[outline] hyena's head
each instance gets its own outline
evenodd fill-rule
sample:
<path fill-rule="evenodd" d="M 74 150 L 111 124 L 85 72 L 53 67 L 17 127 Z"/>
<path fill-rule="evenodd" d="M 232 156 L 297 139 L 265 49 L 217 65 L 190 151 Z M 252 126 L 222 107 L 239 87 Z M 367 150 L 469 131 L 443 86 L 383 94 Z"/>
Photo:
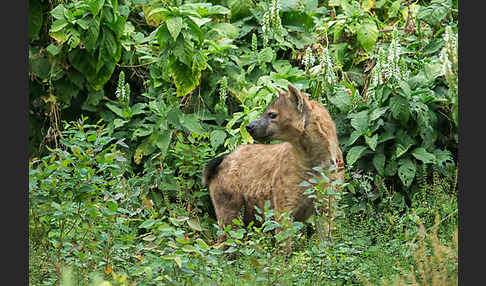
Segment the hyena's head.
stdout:
<path fill-rule="evenodd" d="M 246 127 L 251 136 L 256 140 L 262 142 L 266 142 L 274 140 L 292 141 L 297 140 L 304 130 L 310 118 L 310 105 L 305 95 L 301 94 L 293 85 L 289 84 L 287 93 L 278 89 L 279 97 L 270 104 L 259 118 L 249 123 Z"/>

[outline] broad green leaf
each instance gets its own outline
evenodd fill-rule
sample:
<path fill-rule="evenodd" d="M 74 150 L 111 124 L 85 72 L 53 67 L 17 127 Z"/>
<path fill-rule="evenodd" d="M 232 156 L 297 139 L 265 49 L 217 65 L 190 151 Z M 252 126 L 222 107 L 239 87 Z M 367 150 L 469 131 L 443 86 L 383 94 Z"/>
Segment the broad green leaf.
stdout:
<path fill-rule="evenodd" d="M 118 106 L 112 103 L 108 102 L 104 104 L 106 105 L 106 106 L 117 115 L 123 118 L 124 118 L 124 115 L 122 109 Z"/>
<path fill-rule="evenodd" d="M 90 7 L 90 9 L 93 15 L 96 17 L 103 7 L 105 0 L 91 0 L 93 1 L 89 1 L 88 3 Z"/>
<path fill-rule="evenodd" d="M 410 99 L 412 92 L 410 88 L 410 87 L 406 81 L 399 81 L 398 83 L 405 98 Z"/>
<path fill-rule="evenodd" d="M 196 248 L 192 245 L 189 244 L 185 245 L 184 245 L 182 249 L 183 251 L 188 252 L 197 252 Z"/>
<path fill-rule="evenodd" d="M 50 53 L 50 54 L 54 56 L 58 55 L 61 51 L 62 49 L 62 45 L 57 46 L 54 44 L 50 44 L 46 49 L 46 51 Z"/>
<path fill-rule="evenodd" d="M 142 238 L 142 240 L 150 242 L 155 240 L 156 238 L 156 236 L 152 234 L 151 234 L 149 235 L 148 235 Z"/>
<path fill-rule="evenodd" d="M 375 168 L 380 175 L 383 176 L 385 175 L 385 163 L 386 157 L 384 153 L 376 153 L 373 157 L 372 161 Z"/>
<path fill-rule="evenodd" d="M 346 156 L 346 160 L 349 165 L 351 165 L 355 163 L 362 155 L 363 153 L 367 148 L 366 146 L 353 146 L 348 152 Z"/>
<path fill-rule="evenodd" d="M 250 8 L 252 8 L 254 5 L 252 1 L 234 0 L 228 0 L 227 3 L 228 8 L 231 10 L 231 22 L 233 22 L 243 18 L 251 15 Z"/>
<path fill-rule="evenodd" d="M 432 0 L 428 6 L 420 6 L 420 7 L 417 13 L 417 19 L 425 22 L 436 28 L 440 26 L 441 21 L 446 18 L 448 12 L 452 5 L 451 0 Z"/>
<path fill-rule="evenodd" d="M 346 113 L 350 110 L 351 106 L 351 98 L 349 94 L 345 91 L 340 90 L 335 94 L 328 97 L 329 101 L 337 107 L 341 112 Z"/>
<path fill-rule="evenodd" d="M 385 106 L 386 107 L 380 107 L 373 110 L 370 114 L 370 116 L 369 120 L 372 121 L 373 121 L 379 118 L 384 114 L 385 114 L 389 107 Z"/>
<path fill-rule="evenodd" d="M 61 31 L 63 29 L 69 24 L 65 19 L 58 19 L 60 20 L 55 20 L 52 24 L 50 30 L 49 29 L 50 34 Z"/>
<path fill-rule="evenodd" d="M 389 160 L 386 165 L 385 172 L 385 176 L 391 177 L 395 175 L 397 171 L 398 165 L 397 161 L 393 160 Z"/>
<path fill-rule="evenodd" d="M 154 144 L 158 147 L 162 154 L 162 156 L 166 156 L 169 145 L 171 141 L 173 130 L 161 130 L 163 131 L 159 131 L 154 142 Z"/>
<path fill-rule="evenodd" d="M 116 129 L 123 126 L 124 125 L 128 122 L 130 121 L 128 120 L 123 120 L 119 118 L 115 118 L 117 119 L 114 119 L 113 123 L 114 129 Z"/>
<path fill-rule="evenodd" d="M 409 104 L 407 99 L 399 95 L 395 95 L 390 98 L 389 106 L 393 116 L 396 119 L 404 120 L 405 122 L 404 121 L 405 124 L 408 119 L 408 117 L 410 113 Z"/>
<path fill-rule="evenodd" d="M 378 38 L 379 32 L 377 27 L 375 23 L 371 21 L 367 21 L 367 22 L 362 23 L 358 26 L 357 33 L 357 38 L 361 45 L 365 50 L 369 52 L 376 42 Z"/>
<path fill-rule="evenodd" d="M 407 152 L 411 145 L 408 145 L 396 144 L 395 155 L 396 158 L 398 158 Z"/>
<path fill-rule="evenodd" d="M 176 42 L 174 48 L 173 53 L 179 61 L 183 63 L 187 66 L 192 67 L 193 63 L 194 49 L 194 44 L 193 42 L 182 37 L 179 37 Z"/>
<path fill-rule="evenodd" d="M 138 228 L 144 228 L 148 229 L 155 224 L 155 220 L 151 218 L 152 219 L 148 219 L 143 222 L 143 223 L 138 226 Z"/>
<path fill-rule="evenodd" d="M 189 239 L 176 237 L 175 240 L 180 243 L 183 244 L 187 244 L 191 243 L 191 240 Z"/>
<path fill-rule="evenodd" d="M 318 9 L 318 0 L 305 0 L 305 10 L 307 14 L 311 14 L 311 13 L 315 12 L 316 9 Z"/>
<path fill-rule="evenodd" d="M 187 129 L 189 131 L 193 132 L 197 134 L 201 134 L 205 132 L 200 123 L 198 118 L 197 113 L 187 114 L 183 113 L 179 114 L 179 121 L 180 125 Z"/>
<path fill-rule="evenodd" d="M 61 5 L 58 5 L 53 9 L 50 11 L 50 13 L 53 17 L 53 18 L 57 20 L 66 18 L 65 17 L 66 11 L 67 10 L 64 4 L 59 4 Z M 36 0 L 36 2 L 40 3 L 40 0 Z M 30 2 L 32 1 L 29 1 L 29 7 L 31 3 Z"/>
<path fill-rule="evenodd" d="M 198 85 L 201 74 L 201 71 L 199 70 L 192 71 L 192 69 L 177 60 L 172 62 L 170 66 L 170 72 L 174 82 L 176 86 L 177 94 L 178 97 L 182 97 L 188 94 L 193 91 L 196 86 Z"/>
<path fill-rule="evenodd" d="M 117 41 L 113 32 L 113 31 L 107 29 L 103 29 L 103 32 L 101 42 L 100 52 L 101 58 L 99 58 L 99 61 L 102 62 L 112 61 L 116 62 L 120 59 L 121 53 L 121 46 Z"/>
<path fill-rule="evenodd" d="M 144 137 L 150 135 L 152 136 L 148 137 L 149 141 L 154 141 L 154 145 L 156 146 L 158 137 L 158 134 L 154 134 L 153 132 L 153 128 L 147 127 L 146 125 L 142 125 L 142 127 L 138 128 L 135 129 L 132 134 L 132 139 L 134 139 L 138 137 Z M 149 143 L 148 141 L 147 144 Z"/>
<path fill-rule="evenodd" d="M 96 71 L 97 62 L 86 50 L 82 50 L 77 48 L 71 51 L 68 55 L 69 61 L 74 68 L 86 76 L 88 82 L 96 91 L 101 89 L 106 82 L 110 79 L 113 72 L 115 68 L 115 62 L 108 61 L 100 68 L 98 74 Z"/>
<path fill-rule="evenodd" d="M 367 143 L 371 150 L 375 151 L 377 145 L 378 139 L 378 134 L 374 134 L 374 135 L 370 137 L 366 136 L 365 137 L 365 142 Z"/>
<path fill-rule="evenodd" d="M 76 24 L 78 24 L 83 30 L 87 30 L 89 27 L 89 25 L 90 23 L 84 19 L 78 19 L 77 21 L 76 19 Z"/>
<path fill-rule="evenodd" d="M 240 133 L 244 142 L 251 143 L 255 142 L 254 141 L 253 137 L 249 134 L 246 128 L 246 124 L 244 121 L 240 126 L 239 131 L 240 129 Z"/>
<path fill-rule="evenodd" d="M 346 146 L 351 146 L 362 134 L 362 132 L 357 130 L 354 130 L 351 134 L 346 144 L 348 145 Z"/>
<path fill-rule="evenodd" d="M 157 30 L 157 34 L 156 34 L 158 42 L 161 47 L 165 47 L 169 45 L 172 41 L 172 37 L 168 30 L 166 25 L 161 25 Z"/>
<path fill-rule="evenodd" d="M 276 56 L 275 53 L 272 48 L 268 47 L 267 47 L 263 49 L 258 53 L 258 58 L 259 62 L 265 63 L 268 62 L 272 62 Z"/>
<path fill-rule="evenodd" d="M 197 231 L 202 231 L 202 228 L 199 223 L 196 219 L 190 219 L 186 221 L 188 222 L 187 223 L 190 228 Z"/>
<path fill-rule="evenodd" d="M 428 82 L 432 83 L 438 77 L 443 75 L 443 69 L 442 67 L 443 63 L 436 61 L 437 62 L 426 63 L 424 66 L 424 74 Z"/>
<path fill-rule="evenodd" d="M 117 212 L 118 208 L 118 204 L 114 202 L 110 202 L 108 205 L 109 210 L 113 212 Z"/>
<path fill-rule="evenodd" d="M 368 127 L 369 117 L 368 110 L 365 110 L 358 113 L 351 114 L 349 117 L 351 118 L 351 125 L 355 130 L 359 131 L 363 134 L 367 131 Z"/>
<path fill-rule="evenodd" d="M 166 22 L 167 28 L 174 40 L 176 40 L 178 36 L 181 31 L 183 25 L 183 21 L 181 17 L 169 17 Z"/>
<path fill-rule="evenodd" d="M 61 44 L 67 41 L 68 39 L 68 35 L 63 31 L 65 30 L 59 30 L 61 31 L 54 32 L 50 32 L 49 34 L 52 38 L 56 40 L 58 44 Z"/>
<path fill-rule="evenodd" d="M 70 33 L 67 41 L 70 47 L 69 51 L 70 50 L 74 48 L 78 47 L 79 43 L 80 43 L 80 39 L 81 35 L 79 31 L 74 29 L 69 29 Z"/>
<path fill-rule="evenodd" d="M 280 0 L 279 3 L 281 7 L 281 9 L 280 9 L 282 12 L 296 10 L 299 8 L 299 4 L 298 0 Z"/>
<path fill-rule="evenodd" d="M 214 15 L 227 15 L 231 13 L 231 10 L 223 6 L 219 5 L 213 5 L 209 3 L 189 3 L 183 5 L 184 9 L 186 6 L 189 10 L 193 10 L 193 9 L 192 7 L 199 7 L 196 9 L 194 9 L 195 10 L 203 17 Z"/>
<path fill-rule="evenodd" d="M 222 145 L 224 142 L 226 138 L 226 132 L 225 132 L 222 130 L 213 130 L 210 135 L 210 140 L 211 144 L 215 149 Z"/>
<path fill-rule="evenodd" d="M 415 140 L 409 135 L 405 132 L 401 130 L 397 133 L 396 139 L 397 143 L 396 144 L 395 154 L 396 158 L 398 158 L 408 151 L 409 148 L 414 144 L 415 144 Z"/>
<path fill-rule="evenodd" d="M 90 19 L 90 21 L 89 26 L 86 32 L 82 34 L 83 42 L 84 46 L 87 50 L 89 52 L 93 52 L 96 46 L 97 41 L 100 33 L 100 20 L 99 18 Z"/>
<path fill-rule="evenodd" d="M 407 188 L 411 185 L 415 176 L 416 171 L 416 167 L 414 162 L 410 159 L 408 159 L 410 158 L 400 159 L 398 171 L 398 175 L 404 186 Z"/>
<path fill-rule="evenodd" d="M 97 91 L 101 89 L 104 85 L 111 77 L 114 71 L 116 63 L 114 62 L 105 62 L 105 63 L 100 70 L 96 73 L 88 75 L 87 76 L 88 81 L 93 88 L 93 89 Z"/>
<path fill-rule="evenodd" d="M 88 96 L 86 100 L 84 101 L 82 106 L 80 107 L 84 110 L 90 111 L 92 112 L 96 112 L 97 108 L 96 108 L 100 102 L 103 98 L 104 94 L 104 90 L 101 90 L 97 91 L 92 91 L 88 93 Z"/>
<path fill-rule="evenodd" d="M 200 27 L 207 23 L 211 22 L 211 18 L 202 18 L 191 16 L 187 16 L 199 27 Z"/>
<path fill-rule="evenodd" d="M 207 250 L 211 248 L 210 247 L 205 241 L 200 238 L 198 238 L 194 241 L 198 244 L 197 245 Z"/>
<path fill-rule="evenodd" d="M 218 23 L 211 26 L 212 30 L 217 31 L 222 37 L 231 39 L 235 39 L 237 38 L 239 34 L 239 28 L 229 23 Z"/>
<path fill-rule="evenodd" d="M 343 23 L 339 22 L 333 26 L 333 42 L 336 43 L 339 39 L 345 27 L 345 25 Z"/>
<path fill-rule="evenodd" d="M 172 12 L 165 8 L 161 7 L 157 7 L 156 3 L 154 6 L 144 6 L 142 7 L 145 18 L 146 21 L 148 25 L 153 26 L 159 26 L 162 21 L 166 17 L 171 14 L 171 13 Z"/>
<path fill-rule="evenodd" d="M 390 6 L 387 12 L 388 18 L 391 18 L 396 16 L 400 8 L 402 0 L 395 0 Z"/>
<path fill-rule="evenodd" d="M 125 27 L 126 23 L 125 18 L 117 14 L 115 14 L 115 21 L 112 23 L 106 25 L 118 36 L 116 37 L 121 37 L 125 31 Z"/>
<path fill-rule="evenodd" d="M 196 50 L 193 55 L 192 68 L 193 71 L 198 70 L 200 70 L 201 71 L 206 69 L 208 65 L 207 64 L 208 57 L 203 53 L 199 50 Z"/>
<path fill-rule="evenodd" d="M 415 148 L 412 152 L 412 155 L 417 159 L 425 163 L 435 163 L 436 159 L 434 155 L 434 154 L 428 152 L 422 147 L 417 147 L 419 148 Z"/>
<path fill-rule="evenodd" d="M 436 149 L 434 152 L 434 156 L 436 157 L 436 161 L 439 171 L 445 176 L 449 176 L 451 171 L 455 169 L 455 165 L 451 152 L 445 149 L 444 150 Z"/>
<path fill-rule="evenodd" d="M 393 130 L 386 130 L 386 131 L 380 134 L 380 137 L 378 141 L 378 144 L 385 142 L 396 137 L 395 136 L 393 133 Z"/>
<path fill-rule="evenodd" d="M 43 19 L 43 15 L 42 6 L 39 0 L 29 0 L 29 41 L 33 41 L 39 39 L 38 35 L 42 27 Z M 61 6 L 63 5 L 58 5 Z"/>
<path fill-rule="evenodd" d="M 137 103 L 130 107 L 132 116 L 139 114 L 141 114 L 145 112 L 144 109 L 146 105 L 145 103 Z"/>

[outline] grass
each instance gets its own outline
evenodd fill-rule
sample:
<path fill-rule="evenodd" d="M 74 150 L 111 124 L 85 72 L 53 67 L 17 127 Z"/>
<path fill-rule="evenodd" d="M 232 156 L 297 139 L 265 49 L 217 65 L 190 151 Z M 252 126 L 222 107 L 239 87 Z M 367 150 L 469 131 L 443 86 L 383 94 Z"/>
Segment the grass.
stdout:
<path fill-rule="evenodd" d="M 225 255 L 212 253 L 213 247 L 207 252 L 194 253 L 175 250 L 172 254 L 181 256 L 183 263 L 179 266 L 171 260 L 163 259 L 161 255 L 154 252 L 140 252 L 144 244 L 122 246 L 128 250 L 143 254 L 143 259 L 113 261 L 113 272 L 107 272 L 102 263 L 103 257 L 92 255 L 87 259 L 94 265 L 100 265 L 93 273 L 84 271 L 82 267 L 74 265 L 76 258 L 71 256 L 62 257 L 64 271 L 61 276 L 56 269 L 55 249 L 35 246 L 30 240 L 29 273 L 30 285 L 56 285 L 60 278 L 60 286 L 83 285 L 97 286 L 160 285 L 327 285 L 447 285 L 457 285 L 458 260 L 457 255 L 457 202 L 455 193 L 449 189 L 437 188 L 433 184 L 425 190 L 425 195 L 413 200 L 411 208 L 399 210 L 391 208 L 378 210 L 371 204 L 362 212 L 352 213 L 347 211 L 346 216 L 336 219 L 337 230 L 331 241 L 320 243 L 316 232 L 308 234 L 303 231 L 293 242 L 293 252 L 290 258 L 277 251 L 273 232 L 246 234 L 235 245 L 239 254 L 235 261 L 228 261 Z"/>

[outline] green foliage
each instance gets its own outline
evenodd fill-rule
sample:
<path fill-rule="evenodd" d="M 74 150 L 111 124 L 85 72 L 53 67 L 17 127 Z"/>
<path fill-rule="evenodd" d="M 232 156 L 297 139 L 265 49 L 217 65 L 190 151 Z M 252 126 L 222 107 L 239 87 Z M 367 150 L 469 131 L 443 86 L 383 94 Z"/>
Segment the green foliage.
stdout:
<path fill-rule="evenodd" d="M 107 131 L 99 126 L 86 124 L 86 117 L 79 121 L 65 124 L 60 143 L 62 147 L 51 150 L 51 154 L 40 159 L 35 159 L 30 163 L 29 174 L 29 230 L 30 240 L 34 247 L 44 251 L 43 256 L 48 257 L 46 262 L 58 265 L 72 262 L 77 270 L 92 270 L 98 267 L 107 267 L 117 260 L 129 259 L 129 255 L 115 245 L 132 242 L 136 235 L 129 227 L 129 216 L 133 209 L 132 202 L 137 193 L 128 192 L 124 176 L 127 161 L 123 154 L 118 150 L 118 146 L 126 146 L 123 142 L 107 135 Z M 91 257 L 100 257 L 96 262 Z"/>
<path fill-rule="evenodd" d="M 413 263 L 409 248 L 404 247 L 404 232 L 411 237 L 419 233 L 417 226 L 420 221 L 430 228 L 437 213 L 443 220 L 438 228 L 441 240 L 451 235 L 457 222 L 455 196 L 457 180 L 458 104 L 457 1 L 437 0 L 419 2 L 356 0 L 195 1 L 111 0 L 52 1 L 29 1 L 29 124 L 30 160 L 29 173 L 31 276 L 32 284 L 53 284 L 64 276 L 59 269 L 71 266 L 72 280 L 79 284 L 150 285 L 157 283 L 172 285 L 299 284 L 354 285 L 366 280 L 378 283 L 385 277 L 390 278 Z M 317 236 L 304 237 L 299 224 L 267 208 L 261 211 L 261 226 L 244 226 L 238 221 L 225 231 L 228 237 L 225 245 L 214 244 L 217 234 L 214 212 L 206 187 L 200 184 L 202 168 L 211 158 L 232 151 L 237 145 L 254 142 L 245 127 L 277 96 L 276 88 L 285 89 L 290 83 L 326 106 L 335 122 L 349 177 L 340 196 L 331 243 Z M 293 236 L 294 256 L 286 261 L 280 250 L 288 236 Z M 313 189 L 315 197 L 326 198 L 330 190 L 319 185 Z M 311 225 L 317 226 L 326 217 L 310 218 Z M 236 261 L 226 263 L 225 255 L 238 254 Z M 105 277 L 89 276 L 94 271 Z"/>

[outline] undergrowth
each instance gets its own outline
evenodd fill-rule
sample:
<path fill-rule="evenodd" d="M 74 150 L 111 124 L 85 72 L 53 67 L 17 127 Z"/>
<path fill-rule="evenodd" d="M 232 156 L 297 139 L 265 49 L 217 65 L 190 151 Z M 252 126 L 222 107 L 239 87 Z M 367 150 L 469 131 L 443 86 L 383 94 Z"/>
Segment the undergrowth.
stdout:
<path fill-rule="evenodd" d="M 107 135 L 103 127 L 80 122 L 66 123 L 60 148 L 52 151 L 51 155 L 37 159 L 31 163 L 30 182 L 29 280 L 31 285 L 52 285 L 59 282 L 63 285 L 226 285 L 361 285 L 365 283 L 376 285 L 409 281 L 418 285 L 440 285 L 427 283 L 450 283 L 457 279 L 457 246 L 451 243 L 457 235 L 457 204 L 455 179 L 436 173 L 423 179 L 423 191 L 413 197 L 410 208 L 400 208 L 391 204 L 377 204 L 373 197 L 356 196 L 350 191 L 342 195 L 338 216 L 334 219 L 335 230 L 329 239 L 322 239 L 314 229 L 321 220 L 314 216 L 305 224 L 283 218 L 281 226 L 274 218 L 286 214 L 276 214 L 266 204 L 257 217 L 261 225 L 243 225 L 239 219 L 225 229 L 228 239 L 222 244 L 215 243 L 218 234 L 216 222 L 208 213 L 201 217 L 182 200 L 175 200 L 169 209 L 163 198 L 157 201 L 147 198 L 148 191 L 140 185 L 145 179 L 132 175 L 127 179 L 123 177 L 125 163 L 124 144 Z M 348 178 L 347 189 L 363 184 L 369 177 Z M 281 248 L 288 236 L 292 236 L 292 256 L 287 256 Z M 283 227 L 277 236 L 273 233 L 277 227 Z M 235 260 L 228 260 L 229 255 L 234 255 Z M 356 209 L 353 204 L 363 206 Z"/>

